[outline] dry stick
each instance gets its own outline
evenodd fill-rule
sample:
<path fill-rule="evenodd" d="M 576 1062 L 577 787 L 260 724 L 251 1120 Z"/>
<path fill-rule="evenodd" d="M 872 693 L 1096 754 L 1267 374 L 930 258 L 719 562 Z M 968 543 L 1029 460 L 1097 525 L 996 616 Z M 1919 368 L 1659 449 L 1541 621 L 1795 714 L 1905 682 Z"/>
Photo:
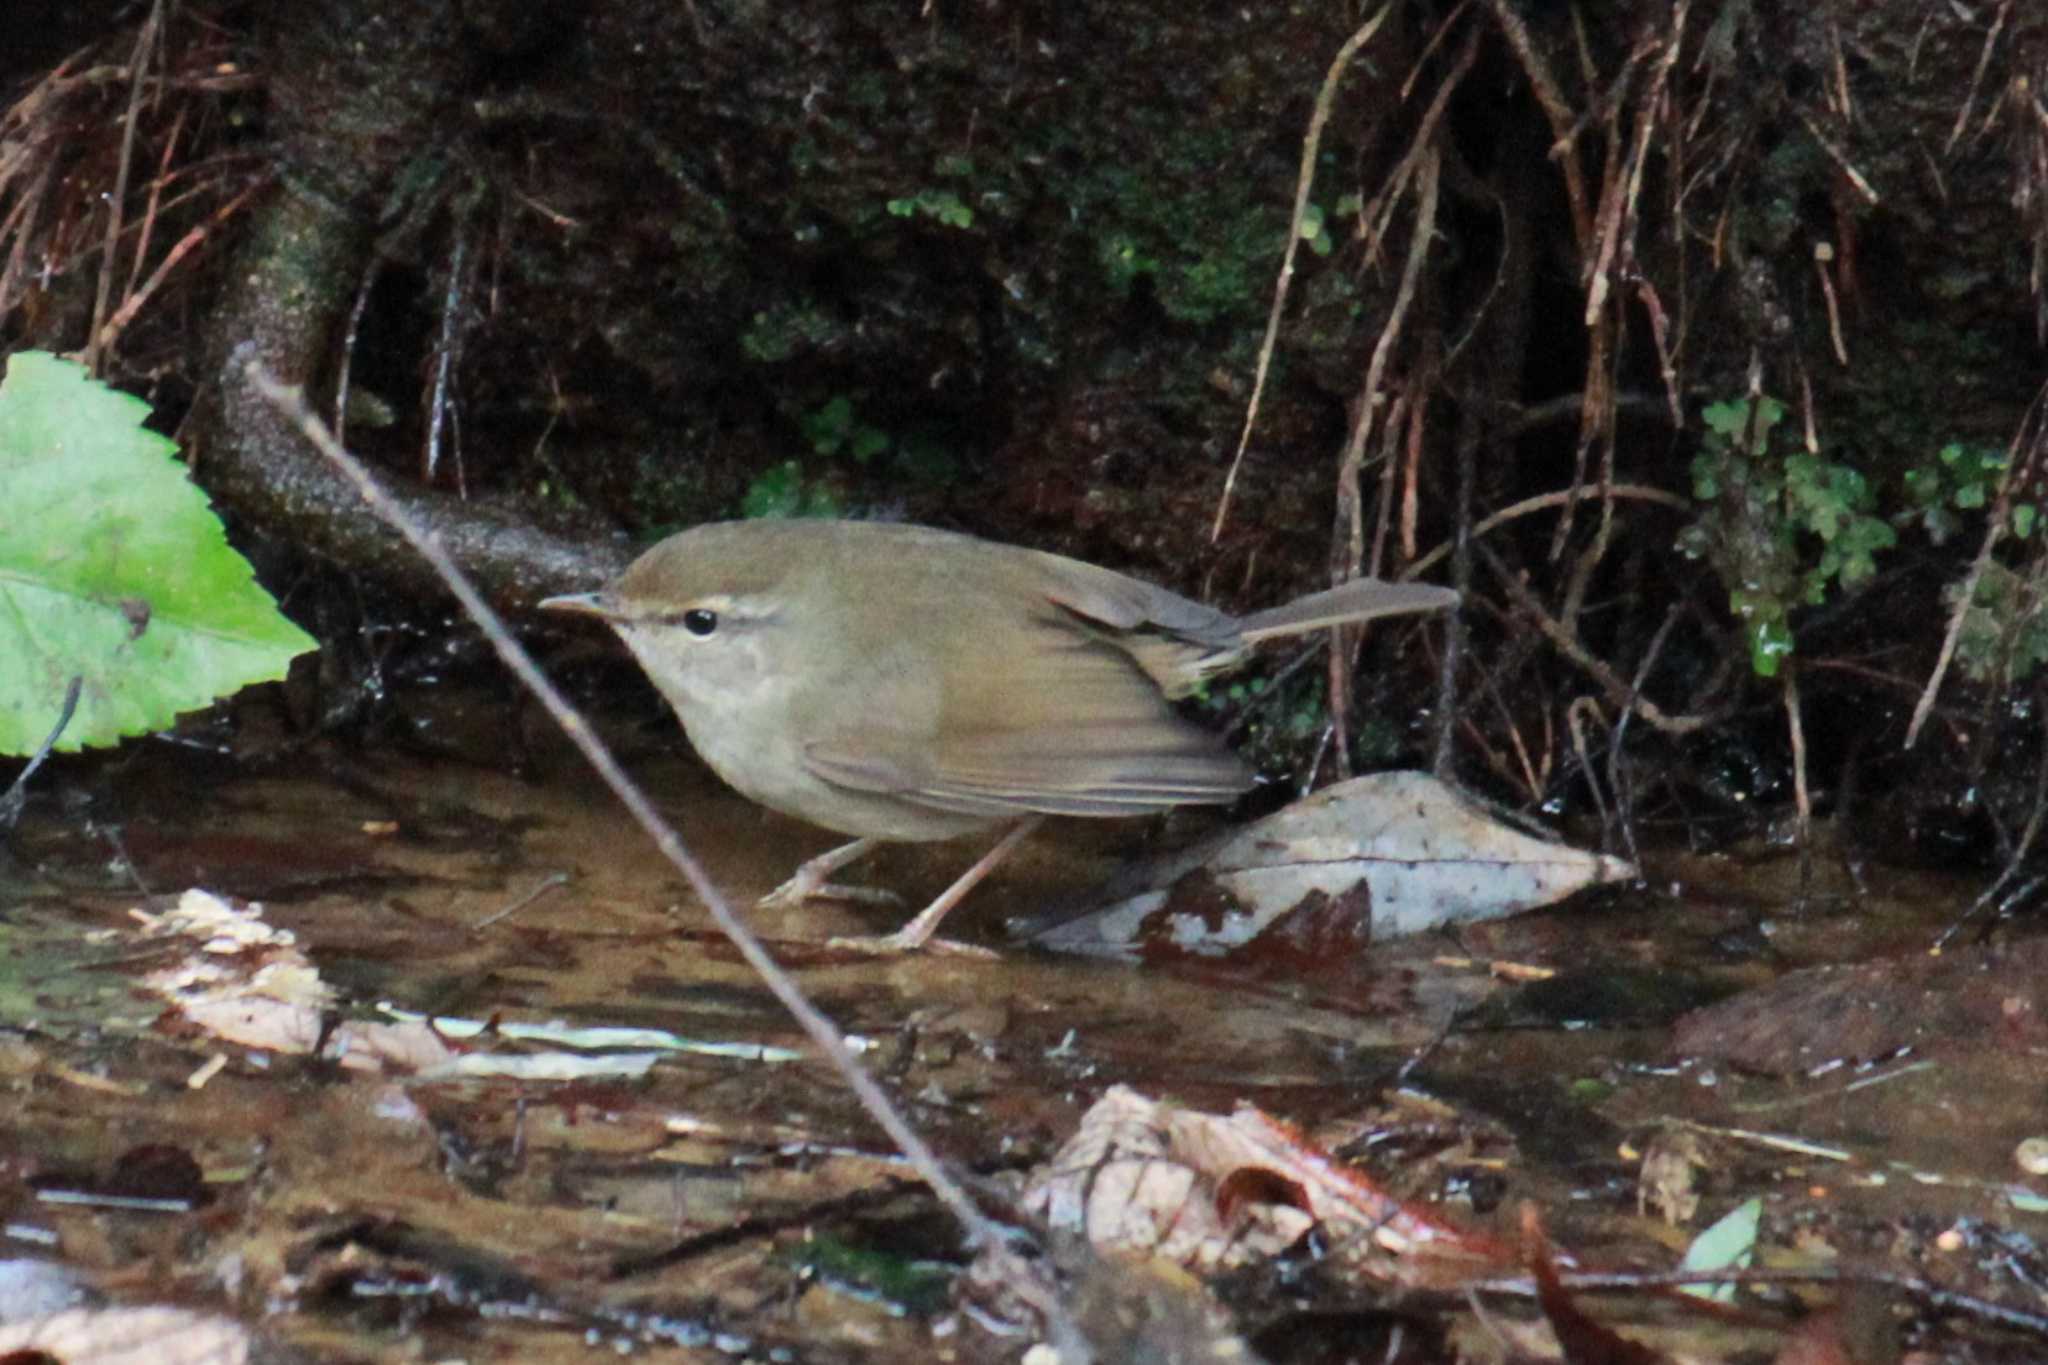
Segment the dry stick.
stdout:
<path fill-rule="evenodd" d="M 1590 653 L 1568 629 L 1551 616 L 1531 592 L 1498 556 L 1484 546 L 1475 546 L 1511 597 L 1561 653 L 1597 680 L 1615 704 L 1627 706 L 1658 730 L 1673 735 L 1692 733 L 1704 727 L 1708 718 L 1699 714 L 1671 715 L 1635 692 L 1609 665 Z"/>
<path fill-rule="evenodd" d="M 1367 266 L 1377 265 L 1395 212 L 1403 195 L 1418 172 L 1423 158 L 1439 151 L 1438 130 L 1445 117 L 1450 100 L 1477 59 L 1483 31 L 1475 26 L 1468 33 L 1464 43 L 1437 85 L 1434 95 L 1418 121 L 1406 153 L 1384 180 L 1371 201 L 1360 209 L 1358 237 L 1365 244 L 1364 257 Z"/>
<path fill-rule="evenodd" d="M 423 480 L 431 485 L 438 473 L 443 430 L 449 426 L 451 376 L 467 327 L 461 316 L 467 305 L 464 294 L 469 248 L 468 216 L 464 214 L 455 227 L 455 239 L 448 267 L 448 284 L 443 301 L 440 333 L 435 346 L 433 383 L 428 418 Z M 465 481 L 461 477 L 458 451 L 458 490 L 466 497 Z"/>
<path fill-rule="evenodd" d="M 1389 359 L 1414 301 L 1422 267 L 1428 258 L 1435 233 L 1441 156 L 1433 147 L 1421 158 L 1414 227 L 1396 296 L 1386 322 L 1376 342 L 1358 399 L 1360 411 L 1341 463 L 1337 481 L 1340 504 L 1348 511 L 1346 575 L 1355 575 L 1362 570 L 1364 551 L 1362 501 L 1357 481 L 1367 440 L 1372 430 Z"/>
<path fill-rule="evenodd" d="M 0 237 L 12 238 L 5 269 L 0 269 L 0 316 L 11 312 L 18 297 L 25 295 L 27 288 L 20 283 L 27 278 L 29 248 L 56 169 L 56 161 L 53 157 L 44 160 L 32 186 L 18 192 L 14 208 L 0 224 Z M 0 179 L 0 192 L 8 189 L 8 181 Z"/>
<path fill-rule="evenodd" d="M 1826 22 L 1830 62 L 1830 72 L 1833 82 L 1830 92 L 1831 102 L 1845 125 L 1855 122 L 1855 109 L 1846 69 L 1846 63 L 1838 14 L 1831 13 Z"/>
<path fill-rule="evenodd" d="M 1592 798 L 1600 815 L 1604 841 L 1612 820 L 1605 795 L 1596 776 L 1589 745 L 1586 741 L 1584 716 L 1590 714 L 1597 722 L 1606 720 L 1598 702 L 1592 696 L 1580 696 L 1567 705 L 1565 712 L 1567 733 Z"/>
<path fill-rule="evenodd" d="M 1211 533 L 1212 543 L 1220 539 L 1233 490 L 1248 448 L 1277 341 L 1277 334 L 1293 272 L 1322 133 L 1333 107 L 1336 88 L 1347 66 L 1372 38 L 1394 7 L 1390 0 L 1346 41 L 1335 58 L 1320 89 L 1303 145 L 1288 239 L 1257 363 L 1254 386 L 1238 445 L 1220 497 Z"/>
<path fill-rule="evenodd" d="M 1367 439 L 1372 430 L 1389 360 L 1415 298 L 1420 275 L 1435 234 L 1441 155 L 1431 146 L 1421 158 L 1414 226 L 1394 304 L 1375 344 L 1359 395 L 1357 416 L 1336 477 L 1339 515 L 1346 523 L 1338 529 L 1347 548 L 1346 561 L 1332 579 L 1354 577 L 1363 571 L 1365 549 L 1360 476 Z M 1331 650 L 1330 673 L 1331 720 L 1336 724 L 1340 768 L 1348 777 L 1348 739 L 1344 707 L 1350 691 L 1350 650 L 1341 646 Z M 1391 447 L 1385 454 L 1390 475 L 1394 464 Z M 1341 643 L 1346 637 L 1341 628 L 1332 637 Z M 1387 515 L 1388 503 L 1382 499 L 1381 515 Z M 1415 397 L 1417 409 L 1427 398 Z"/>
<path fill-rule="evenodd" d="M 1614 796 L 1617 817 L 1627 860 L 1638 867 L 1642 865 L 1633 825 L 1633 786 L 1623 781 L 1622 757 L 1627 730 L 1637 700 L 1640 696 L 1669 635 L 1682 613 L 1685 604 L 1681 601 L 1673 604 L 1650 642 L 1635 676 L 1626 703 L 1621 708 L 1610 739 L 1608 782 Z"/>
<path fill-rule="evenodd" d="M 1576 151 L 1576 118 L 1510 0 L 1487 0 L 1488 8 L 1520 64 L 1555 134 L 1550 156 L 1561 164 L 1577 244 L 1583 253 L 1591 241 L 1593 224 L 1587 204 L 1584 177 Z"/>
<path fill-rule="evenodd" d="M 140 289 L 132 291 L 98 333 L 98 342 L 103 349 L 110 347 L 184 258 L 203 244 L 212 231 L 232 217 L 253 197 L 273 182 L 266 176 L 257 180 L 216 211 L 208 220 L 191 228 L 172 247 Z"/>
<path fill-rule="evenodd" d="M 1585 454 L 1592 441 L 1600 441 L 1600 522 L 1593 542 L 1582 555 L 1567 588 L 1562 619 L 1574 629 L 1594 571 L 1604 556 L 1613 534 L 1615 466 L 1616 383 L 1609 365 L 1618 363 L 1616 340 L 1624 321 L 1622 306 L 1612 302 L 1612 279 L 1634 273 L 1634 245 L 1642 184 L 1652 137 L 1658 125 L 1657 111 L 1666 99 L 1671 74 L 1683 41 L 1689 5 L 1678 0 L 1658 59 L 1636 104 L 1637 136 L 1618 174 L 1608 170 L 1596 230 L 1599 247 L 1588 269 L 1584 323 L 1590 335 L 1585 405 L 1582 409 L 1574 493 L 1582 486 Z M 1656 45 L 1646 41 L 1637 45 L 1616 80 L 1606 133 L 1610 147 L 1620 142 L 1620 94 L 1637 59 L 1647 59 Z M 1575 502 L 1568 502 L 1552 543 L 1552 558 L 1561 555 L 1574 518 Z M 1674 398 L 1674 422 L 1681 421 Z"/>
<path fill-rule="evenodd" d="M 332 427 L 336 443 L 341 444 L 346 428 L 346 416 L 352 376 L 352 363 L 356 352 L 361 323 L 366 312 L 372 289 L 383 263 L 382 252 L 372 252 L 367 263 L 349 314 L 340 350 L 333 406 Z"/>
<path fill-rule="evenodd" d="M 1603 490 L 1613 483 L 1613 378 L 1609 366 L 1617 348 L 1615 334 L 1619 320 L 1606 306 L 1613 259 L 1620 243 L 1625 176 L 1610 166 L 1605 173 L 1590 242 L 1579 243 L 1586 302 L 1582 317 L 1588 345 L 1571 488 L 1574 492 L 1555 528 L 1547 556 L 1553 561 L 1561 559 L 1575 526 L 1577 501 L 1587 481 L 1587 456 L 1597 442 L 1603 450 L 1600 484 Z M 1570 578 L 1561 618 L 1571 627 L 1577 620 L 1582 585 L 1598 555 L 1591 552 L 1580 557 L 1581 569 Z M 1602 495 L 1602 522 L 1593 549 L 1603 553 L 1612 522 L 1612 500 Z M 1633 50 L 1613 86 L 1617 98 L 1644 49 Z M 1610 114 L 1606 131 L 1610 147 L 1615 140 L 1617 111 Z"/>
<path fill-rule="evenodd" d="M 1585 456 L 1590 445 L 1598 440 L 1601 452 L 1599 479 L 1600 520 L 1592 541 L 1580 555 L 1567 586 L 1560 618 L 1574 632 L 1594 573 L 1611 543 L 1615 517 L 1615 427 L 1618 410 L 1616 381 L 1610 367 L 1618 362 L 1616 341 L 1624 320 L 1620 304 L 1612 302 L 1611 279 L 1635 260 L 1634 242 L 1643 175 L 1656 118 L 1683 36 L 1688 6 L 1679 0 L 1661 59 L 1654 67 L 1637 108 L 1637 135 L 1620 173 L 1608 173 L 1597 225 L 1599 247 L 1589 268 L 1584 322 L 1590 342 L 1572 499 L 1567 501 L 1553 540 L 1551 555 L 1560 556 L 1570 532 L 1578 495 L 1584 483 Z M 1610 146 L 1620 140 L 1618 102 L 1607 123 Z M 1631 65 L 1651 49 L 1640 43 L 1629 59 Z M 1628 73 L 1626 67 L 1616 83 L 1617 94 Z"/>
<path fill-rule="evenodd" d="M 1381 473 L 1376 494 L 1376 512 L 1370 558 L 1351 562 L 1348 572 L 1380 576 L 1384 570 L 1387 540 L 1391 527 L 1396 483 L 1405 470 L 1413 478 L 1413 465 L 1396 458 L 1403 432 L 1410 433 L 1410 448 L 1418 446 L 1428 396 L 1435 384 L 1434 372 L 1410 374 L 1408 383 L 1393 394 L 1381 436 Z M 1403 507 L 1416 496 L 1412 481 L 1403 491 Z M 1413 559 L 1413 545 L 1405 545 L 1403 560 Z"/>
<path fill-rule="evenodd" d="M 58 717 L 49 733 L 4 794 L 0 794 L 0 832 L 11 828 L 26 805 L 28 781 L 48 757 L 73 719 L 82 690 L 83 675 L 74 675 L 67 686 Z"/>
<path fill-rule="evenodd" d="M 553 890 L 569 885 L 571 879 L 566 872 L 556 871 L 545 876 L 530 890 L 504 907 L 488 914 L 474 922 L 471 926 L 473 933 L 495 925 L 537 901 Z"/>
<path fill-rule="evenodd" d="M 1451 564 L 1453 584 L 1461 595 L 1469 600 L 1472 584 L 1473 507 L 1476 499 L 1477 464 L 1481 435 L 1476 423 L 1461 423 L 1456 443 L 1457 476 L 1451 543 L 1457 553 Z M 1468 625 L 1456 614 L 1445 625 L 1437 685 L 1437 727 L 1430 770 L 1440 779 L 1449 780 L 1454 776 L 1458 678 L 1468 637 Z M 1510 250 L 1504 241 L 1503 262 Z M 1414 546 L 1407 547 L 1411 561 L 1414 556 Z"/>
<path fill-rule="evenodd" d="M 1485 535 L 1507 522 L 1544 509 L 1563 505 L 1581 495 L 1570 489 L 1532 496 L 1489 515 L 1472 528 L 1471 535 L 1475 538 Z M 1656 487 L 1617 483 L 1605 490 L 1608 497 L 1619 500 L 1630 499 L 1657 503 L 1689 514 L 1696 510 L 1695 504 L 1680 496 Z M 1455 542 L 1446 540 L 1418 558 L 1401 574 L 1404 579 L 1418 577 L 1455 548 Z"/>
<path fill-rule="evenodd" d="M 124 296 L 133 294 L 146 263 L 165 189 L 175 179 L 172 165 L 184 126 L 188 106 L 181 103 L 176 110 L 159 159 L 158 173 L 151 180 L 144 213 L 124 290 Z"/>
<path fill-rule="evenodd" d="M 1583 553 L 1569 582 L 1561 615 L 1568 627 L 1575 626 L 1587 586 L 1612 537 L 1614 501 L 1607 491 L 1615 483 L 1615 384 L 1610 369 L 1622 320 L 1620 308 L 1610 306 L 1612 282 L 1624 261 L 1634 261 L 1633 240 L 1644 167 L 1661 103 L 1683 39 L 1687 8 L 1683 0 L 1674 9 L 1672 24 L 1638 104 L 1637 136 L 1618 169 L 1609 156 L 1596 218 L 1579 237 L 1586 295 L 1583 323 L 1590 337 L 1572 488 L 1573 493 L 1554 532 L 1549 555 L 1560 559 L 1573 529 L 1577 499 L 1586 482 L 1586 456 L 1596 441 L 1601 447 L 1600 491 L 1601 519 L 1592 545 Z M 1609 88 L 1606 139 L 1610 149 L 1620 143 L 1621 95 L 1638 63 L 1646 61 L 1658 45 L 1644 40 L 1633 48 Z M 1543 70 L 1540 57 L 1532 48 L 1517 49 L 1540 96 Z M 1545 102 L 1554 126 L 1561 111 Z M 1526 34 L 1517 30 L 1508 37 L 1527 43 Z M 1564 161 L 1568 173 L 1576 164 L 1568 155 Z"/>
<path fill-rule="evenodd" d="M 2004 0 L 1988 31 L 1965 99 L 1958 111 L 1956 122 L 1943 146 L 1944 156 L 1952 151 L 1966 128 L 1975 99 L 1979 91 L 1993 51 L 2013 8 L 2013 0 Z"/>
<path fill-rule="evenodd" d="M 1796 661 L 1786 660 L 1782 676 L 1783 704 L 1786 712 L 1794 767 L 1795 805 L 1797 821 L 1797 842 L 1800 852 L 1800 876 L 1801 898 L 1803 901 L 1812 880 L 1811 825 L 1812 811 L 1808 775 L 1807 751 L 1797 681 Z"/>
<path fill-rule="evenodd" d="M 534 663 L 435 536 L 419 525 L 380 487 L 366 468 L 338 445 L 306 403 L 300 386 L 281 383 L 254 355 L 253 342 L 237 346 L 229 365 L 290 422 L 355 486 L 367 504 L 431 564 L 506 665 L 542 704 L 664 855 L 678 869 L 731 943 L 841 1074 L 866 1110 L 964 1227 L 970 1245 L 992 1253 L 1002 1252 L 1002 1232 L 979 1209 L 848 1049 L 838 1028 L 802 994 L 792 978 L 776 963 L 680 839 L 573 708 Z M 1055 1323 L 1056 1307 L 1035 1303 Z"/>
<path fill-rule="evenodd" d="M 124 207 L 140 113 L 142 93 L 150 49 L 162 20 L 163 0 L 155 0 L 138 36 L 131 61 L 131 83 L 129 104 L 125 121 L 115 183 L 108 205 L 108 217 L 103 258 L 97 284 L 92 327 L 85 357 L 85 366 L 95 375 L 99 373 L 100 336 L 111 298 L 116 244 L 121 234 Z"/>

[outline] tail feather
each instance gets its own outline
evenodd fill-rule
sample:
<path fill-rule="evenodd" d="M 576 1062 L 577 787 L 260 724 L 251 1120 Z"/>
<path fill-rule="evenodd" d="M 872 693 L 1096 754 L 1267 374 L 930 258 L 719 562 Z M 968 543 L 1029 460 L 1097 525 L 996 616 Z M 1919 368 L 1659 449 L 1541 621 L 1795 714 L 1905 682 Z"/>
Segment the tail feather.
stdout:
<path fill-rule="evenodd" d="M 1441 610 L 1456 606 L 1460 599 L 1457 591 L 1434 585 L 1414 583 L 1391 583 L 1373 579 L 1356 579 L 1243 618 L 1241 635 L 1245 643 L 1387 616 Z"/>

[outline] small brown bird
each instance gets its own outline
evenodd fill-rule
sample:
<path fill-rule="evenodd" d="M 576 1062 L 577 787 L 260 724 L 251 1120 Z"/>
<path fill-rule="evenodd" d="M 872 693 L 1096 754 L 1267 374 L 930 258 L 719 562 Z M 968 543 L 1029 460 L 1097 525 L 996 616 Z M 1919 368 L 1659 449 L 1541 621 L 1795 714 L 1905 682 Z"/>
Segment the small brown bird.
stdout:
<path fill-rule="evenodd" d="M 860 946 L 893 952 L 925 945 L 945 913 L 1045 815 L 1124 816 L 1158 812 L 1180 804 L 1228 804 L 1254 782 L 1247 766 L 1168 703 L 1242 660 L 1257 640 L 1383 616 L 1450 608 L 1458 594 L 1442 587 L 1357 580 L 1239 619 L 1143 581 L 1073 559 L 934 529 L 876 522 L 797 519 L 705 524 L 661 541 L 600 592 L 547 599 L 541 607 L 596 616 L 617 632 L 676 712 L 698 753 L 730 785 L 762 805 L 858 839 L 810 861 L 763 903 L 850 893 L 825 879 L 880 841 L 932 841 L 1014 824 L 998 845 L 901 931 Z"/>

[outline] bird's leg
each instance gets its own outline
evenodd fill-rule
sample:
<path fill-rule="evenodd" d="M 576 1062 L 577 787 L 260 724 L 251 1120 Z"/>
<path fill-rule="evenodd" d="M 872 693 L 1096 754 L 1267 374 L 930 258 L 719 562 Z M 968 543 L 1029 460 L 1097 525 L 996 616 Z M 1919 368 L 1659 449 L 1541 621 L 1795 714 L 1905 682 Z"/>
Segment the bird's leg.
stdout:
<path fill-rule="evenodd" d="M 862 838 L 812 858 L 798 867 L 791 877 L 756 903 L 761 908 L 783 908 L 796 906 L 811 898 L 834 899 L 888 905 L 901 904 L 901 898 L 883 889 L 837 885 L 826 880 L 834 873 L 871 851 L 881 841 L 874 838 Z"/>
<path fill-rule="evenodd" d="M 994 956 L 985 949 L 931 938 L 940 922 L 968 892 L 1010 855 L 1019 843 L 1042 823 L 1044 817 L 1034 815 L 1021 821 L 1004 834 L 1001 840 L 913 919 L 894 934 L 876 937 L 833 938 L 827 946 L 883 954 L 899 953 L 928 947 L 933 950 L 988 956 Z"/>

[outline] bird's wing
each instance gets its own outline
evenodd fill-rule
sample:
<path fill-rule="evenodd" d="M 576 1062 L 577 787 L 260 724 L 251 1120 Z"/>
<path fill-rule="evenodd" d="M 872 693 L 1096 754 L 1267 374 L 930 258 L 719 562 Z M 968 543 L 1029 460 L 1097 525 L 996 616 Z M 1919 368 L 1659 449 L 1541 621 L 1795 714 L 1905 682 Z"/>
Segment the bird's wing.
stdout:
<path fill-rule="evenodd" d="M 1217 738 L 1179 716 L 1125 650 L 1049 613 L 1013 635 L 1001 661 L 981 660 L 979 674 L 949 676 L 937 700 L 939 711 L 900 731 L 874 721 L 876 715 L 909 715 L 905 708 L 875 707 L 862 723 L 845 724 L 804 744 L 805 760 L 818 778 L 857 790 L 888 794 L 935 809 L 993 817 L 1039 813 L 1102 816 L 1143 814 L 1181 804 L 1226 804 L 1251 785 L 1251 773 Z"/>
<path fill-rule="evenodd" d="M 1044 594 L 1053 603 L 1084 618 L 1119 631 L 1157 630 L 1211 650 L 1232 650 L 1239 644 L 1237 621 L 1224 612 L 1148 582 L 1078 560 L 1039 552 L 1031 552 L 1044 572 Z"/>

